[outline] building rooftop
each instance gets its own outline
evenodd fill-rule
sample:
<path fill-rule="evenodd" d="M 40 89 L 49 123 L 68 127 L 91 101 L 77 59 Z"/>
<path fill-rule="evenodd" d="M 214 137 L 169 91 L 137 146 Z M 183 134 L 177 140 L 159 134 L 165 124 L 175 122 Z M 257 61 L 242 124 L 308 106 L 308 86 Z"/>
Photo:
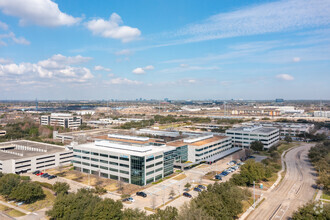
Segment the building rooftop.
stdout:
<path fill-rule="evenodd" d="M 274 127 L 269 127 L 253 126 L 247 126 L 243 127 L 238 127 L 226 130 L 229 131 L 237 131 L 241 132 L 258 133 L 270 133 L 277 130 L 279 129 Z"/>
<path fill-rule="evenodd" d="M 215 142 L 223 139 L 230 138 L 226 136 L 224 136 L 213 135 L 204 139 L 189 143 L 184 141 L 185 140 L 181 140 L 170 142 L 169 142 L 165 145 L 169 146 L 178 147 L 186 145 L 196 146 L 200 146 Z"/>
<path fill-rule="evenodd" d="M 55 145 L 43 143 L 24 140 L 19 140 L 21 141 L 13 141 L 0 143 L 0 160 L 21 159 L 43 155 L 64 151 L 67 150 L 63 147 Z"/>
<path fill-rule="evenodd" d="M 121 142 L 135 144 L 144 144 L 160 142 L 159 140 L 152 138 L 138 137 L 140 138 L 134 138 L 134 136 L 122 135 L 101 135 L 103 136 L 98 136 L 94 138 L 96 139 L 107 140 L 115 142 Z"/>
<path fill-rule="evenodd" d="M 159 146 L 155 146 L 148 144 L 136 144 L 121 142 L 122 143 L 116 142 L 114 142 L 106 140 L 98 140 L 93 143 L 89 143 L 75 146 L 73 146 L 73 148 L 86 149 L 86 150 L 107 151 L 112 153 L 116 153 L 125 155 L 126 154 L 140 156 L 144 156 L 148 154 L 158 153 L 174 149 L 176 149 L 172 147 L 168 147 L 165 145 Z"/>

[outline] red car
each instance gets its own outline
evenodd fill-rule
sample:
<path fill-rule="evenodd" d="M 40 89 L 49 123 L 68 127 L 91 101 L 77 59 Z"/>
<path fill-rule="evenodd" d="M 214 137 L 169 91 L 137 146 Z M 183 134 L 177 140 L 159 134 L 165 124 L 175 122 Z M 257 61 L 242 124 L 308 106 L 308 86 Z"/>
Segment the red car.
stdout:
<path fill-rule="evenodd" d="M 43 173 L 41 172 L 35 175 L 40 176 L 44 174 L 45 173 Z"/>

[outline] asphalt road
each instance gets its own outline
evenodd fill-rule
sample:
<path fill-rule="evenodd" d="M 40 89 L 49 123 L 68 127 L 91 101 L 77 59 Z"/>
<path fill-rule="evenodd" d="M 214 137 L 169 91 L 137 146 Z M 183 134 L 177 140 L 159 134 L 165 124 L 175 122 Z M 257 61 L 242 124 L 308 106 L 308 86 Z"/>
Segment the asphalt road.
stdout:
<path fill-rule="evenodd" d="M 290 150 L 286 155 L 285 160 L 287 167 L 286 175 L 281 183 L 271 191 L 264 194 L 265 200 L 260 206 L 249 215 L 247 219 L 254 220 L 289 219 L 298 208 L 311 200 L 315 192 L 314 186 L 316 178 L 315 173 L 308 159 L 308 150 L 315 144 L 301 143 L 301 146 Z"/>

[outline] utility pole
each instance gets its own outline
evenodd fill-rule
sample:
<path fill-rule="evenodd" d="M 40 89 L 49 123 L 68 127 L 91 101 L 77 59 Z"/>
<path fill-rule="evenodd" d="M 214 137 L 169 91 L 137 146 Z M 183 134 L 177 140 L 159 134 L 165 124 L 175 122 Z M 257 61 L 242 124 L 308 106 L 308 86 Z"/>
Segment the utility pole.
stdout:
<path fill-rule="evenodd" d="M 254 196 L 253 209 L 255 209 L 255 181 L 253 181 L 253 190 Z"/>

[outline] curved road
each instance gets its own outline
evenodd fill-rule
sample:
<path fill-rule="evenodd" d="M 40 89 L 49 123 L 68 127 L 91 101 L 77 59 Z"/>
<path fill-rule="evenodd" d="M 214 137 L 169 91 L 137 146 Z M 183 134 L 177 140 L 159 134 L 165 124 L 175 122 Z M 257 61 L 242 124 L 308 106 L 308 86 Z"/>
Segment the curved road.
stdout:
<path fill-rule="evenodd" d="M 301 206 L 310 201 L 313 197 L 315 190 L 312 186 L 316 181 L 315 173 L 308 159 L 308 150 L 315 144 L 301 143 L 301 145 L 289 151 L 286 155 L 285 160 L 287 167 L 286 175 L 281 183 L 275 188 L 272 191 L 264 193 L 265 201 L 255 210 L 249 215 L 247 219 L 256 220 L 273 220 L 287 219 Z"/>

